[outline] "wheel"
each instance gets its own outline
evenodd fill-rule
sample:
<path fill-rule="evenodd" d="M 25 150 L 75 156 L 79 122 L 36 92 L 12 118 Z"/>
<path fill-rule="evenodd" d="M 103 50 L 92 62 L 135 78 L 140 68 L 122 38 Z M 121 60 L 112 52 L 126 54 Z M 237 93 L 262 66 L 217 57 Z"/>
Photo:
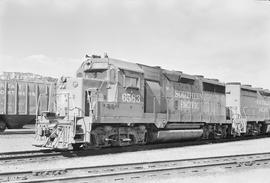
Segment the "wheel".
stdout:
<path fill-rule="evenodd" d="M 4 132 L 6 128 L 6 123 L 4 121 L 0 121 L 0 132 Z"/>

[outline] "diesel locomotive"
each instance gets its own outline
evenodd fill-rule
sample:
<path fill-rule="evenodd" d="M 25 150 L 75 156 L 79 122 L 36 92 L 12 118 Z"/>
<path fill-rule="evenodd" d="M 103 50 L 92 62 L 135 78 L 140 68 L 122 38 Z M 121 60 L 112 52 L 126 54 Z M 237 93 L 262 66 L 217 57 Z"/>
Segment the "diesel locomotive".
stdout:
<path fill-rule="evenodd" d="M 270 91 L 260 88 L 256 88 L 238 83 L 222 83 L 215 79 L 208 79 L 198 75 L 191 75 L 178 71 L 167 70 L 157 66 L 153 67 L 141 64 L 133 63 L 107 57 L 102 58 L 94 55 L 85 60 L 78 69 L 74 78 L 66 78 L 62 77 L 57 86 L 56 102 L 57 106 L 55 112 L 44 112 L 39 117 L 36 124 L 35 145 L 50 148 L 64 149 L 119 146 L 196 139 L 217 139 L 237 136 L 266 134 L 270 132 Z"/>

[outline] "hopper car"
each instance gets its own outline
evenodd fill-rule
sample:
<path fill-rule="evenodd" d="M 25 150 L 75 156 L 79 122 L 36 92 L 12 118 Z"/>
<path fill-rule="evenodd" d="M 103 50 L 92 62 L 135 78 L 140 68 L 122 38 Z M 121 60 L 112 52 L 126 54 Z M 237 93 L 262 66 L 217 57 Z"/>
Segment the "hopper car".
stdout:
<path fill-rule="evenodd" d="M 55 100 L 56 86 L 54 82 L 40 82 L 28 81 L 12 79 L 0 79 L 0 132 L 2 132 L 7 128 L 13 129 L 14 128 L 22 128 L 26 124 L 31 123 L 35 124 L 36 115 L 40 115 L 42 111 L 46 111 L 53 110 L 53 105 L 55 104 Z"/>
<path fill-rule="evenodd" d="M 256 88 L 238 83 L 222 83 L 215 79 L 208 79 L 201 76 L 187 74 L 180 71 L 167 70 L 157 66 L 154 67 L 110 58 L 93 55 L 82 63 L 77 72 L 75 78 L 62 78 L 57 87 L 57 106 L 55 112 L 44 112 L 37 121 L 34 145 L 50 148 L 64 149 L 119 146 L 196 139 L 217 139 L 247 135 L 255 135 L 266 134 L 270 132 L 270 91 L 260 88 Z"/>

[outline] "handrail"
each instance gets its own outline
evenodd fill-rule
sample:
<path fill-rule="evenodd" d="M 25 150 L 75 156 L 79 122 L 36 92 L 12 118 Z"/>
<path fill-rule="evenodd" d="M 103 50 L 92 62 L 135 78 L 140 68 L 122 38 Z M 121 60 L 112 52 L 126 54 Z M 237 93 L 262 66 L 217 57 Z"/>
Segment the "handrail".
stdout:
<path fill-rule="evenodd" d="M 40 97 L 43 96 L 47 96 L 47 94 L 40 94 L 39 93 L 38 98 L 36 105 L 36 120 L 35 127 L 36 129 L 36 125 L 38 121 L 38 113 L 39 109 Z"/>
<path fill-rule="evenodd" d="M 74 123 L 74 127 L 75 125 L 74 132 L 74 136 L 76 132 L 77 121 L 77 118 L 75 114 L 75 111 L 74 113 L 74 118 L 75 116 Z M 81 108 L 77 107 L 72 107 L 74 108 L 69 109 L 69 111 L 73 111 L 73 110 L 77 109 L 83 113 L 83 117 L 85 113 Z M 84 119 L 83 118 L 84 124 L 85 130 L 86 128 L 86 124 Z"/>

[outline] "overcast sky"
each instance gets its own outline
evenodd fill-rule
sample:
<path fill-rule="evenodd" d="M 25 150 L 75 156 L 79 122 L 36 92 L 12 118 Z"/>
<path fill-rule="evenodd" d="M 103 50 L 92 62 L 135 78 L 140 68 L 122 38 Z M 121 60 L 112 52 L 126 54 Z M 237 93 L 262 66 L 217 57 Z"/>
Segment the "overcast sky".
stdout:
<path fill-rule="evenodd" d="M 257 0 L 145 0 L 55 0 L 0 0 L 0 71 L 11 71 L 30 72 L 58 77 L 62 75 L 74 75 L 76 70 L 84 59 L 85 54 L 102 54 L 107 51 L 109 57 L 150 65 L 158 65 L 167 69 L 179 70 L 189 74 L 197 74 L 212 78 L 216 78 L 224 82 L 237 81 L 259 87 L 270 88 L 270 1 Z"/>

